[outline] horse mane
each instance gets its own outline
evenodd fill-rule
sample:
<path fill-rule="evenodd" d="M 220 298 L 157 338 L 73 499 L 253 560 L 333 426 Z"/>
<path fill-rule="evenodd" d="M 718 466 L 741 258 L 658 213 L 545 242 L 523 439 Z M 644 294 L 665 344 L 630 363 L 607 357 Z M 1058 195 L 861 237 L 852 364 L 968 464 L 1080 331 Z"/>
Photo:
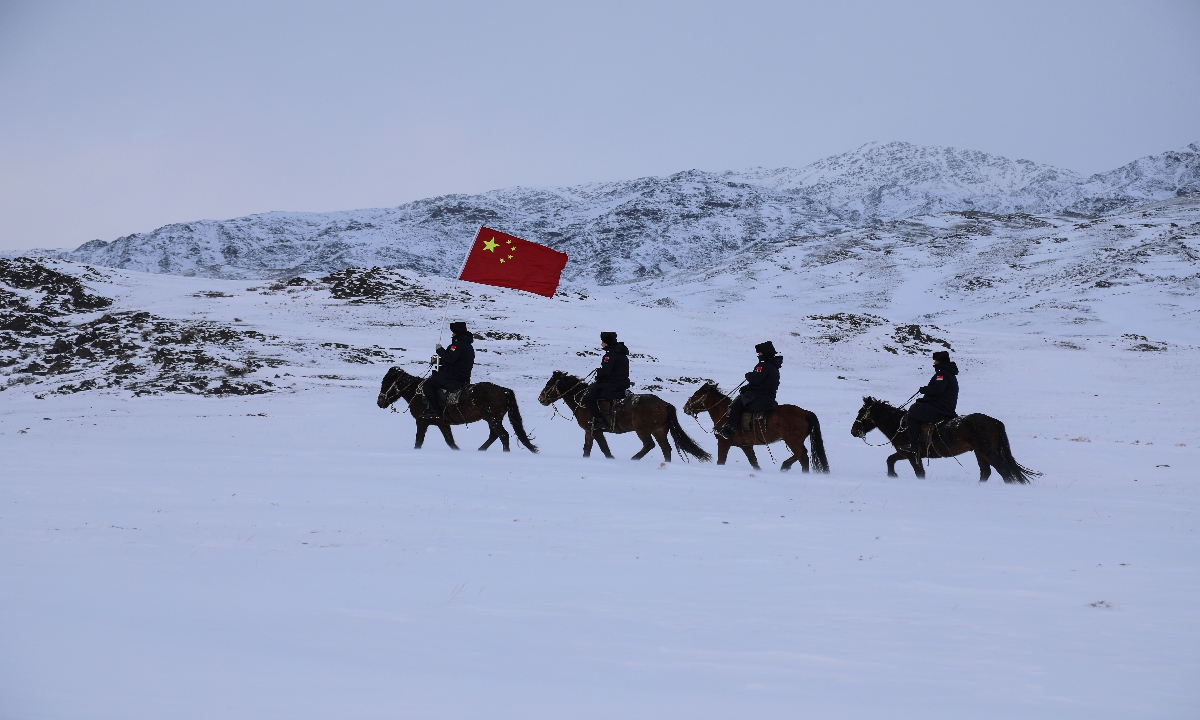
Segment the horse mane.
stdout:
<path fill-rule="evenodd" d="M 569 381 L 571 380 L 580 381 L 582 379 L 568 372 L 560 370 L 555 370 L 552 374 L 552 378 L 561 378 Z"/>
<path fill-rule="evenodd" d="M 864 396 L 863 398 L 864 404 L 871 405 L 879 405 L 891 409 L 897 409 L 885 400 L 875 398 L 872 396 Z"/>

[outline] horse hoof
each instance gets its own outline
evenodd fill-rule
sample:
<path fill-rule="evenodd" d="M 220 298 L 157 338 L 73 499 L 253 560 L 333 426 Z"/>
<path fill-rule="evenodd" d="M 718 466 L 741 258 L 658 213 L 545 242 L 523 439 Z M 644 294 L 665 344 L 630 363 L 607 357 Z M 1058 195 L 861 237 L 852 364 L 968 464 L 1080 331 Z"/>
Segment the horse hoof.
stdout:
<path fill-rule="evenodd" d="M 889 477 L 898 477 L 898 474 L 894 472 L 888 472 L 887 475 Z"/>

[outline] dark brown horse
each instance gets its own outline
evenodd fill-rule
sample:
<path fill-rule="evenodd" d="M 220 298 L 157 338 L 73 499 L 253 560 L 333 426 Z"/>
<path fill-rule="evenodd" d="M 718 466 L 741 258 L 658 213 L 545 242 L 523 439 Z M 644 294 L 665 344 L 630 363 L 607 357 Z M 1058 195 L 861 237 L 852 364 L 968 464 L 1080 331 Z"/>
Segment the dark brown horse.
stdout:
<path fill-rule="evenodd" d="M 573 413 L 576 420 L 585 433 L 583 456 L 590 457 L 594 439 L 607 459 L 612 457 L 604 432 L 620 434 L 632 431 L 643 441 L 643 448 L 632 459 L 639 460 L 652 450 L 657 442 L 667 463 L 671 461 L 671 449 L 667 434 L 674 440 L 677 451 L 706 462 L 712 458 L 684 432 L 678 421 L 676 407 L 652 394 L 637 394 L 618 408 L 609 431 L 592 430 L 592 415 L 582 402 L 582 397 L 588 386 L 584 380 L 561 371 L 555 371 L 538 397 L 540 404 L 548 406 L 561 399 Z"/>
<path fill-rule="evenodd" d="M 828 473 L 829 469 L 817 416 L 812 412 L 794 405 L 780 404 L 766 418 L 766 422 L 754 422 L 749 430 L 738 429 L 729 440 L 718 435 L 718 465 L 725 464 L 731 446 L 740 446 L 754 470 L 760 469 L 753 447 L 782 440 L 793 454 L 783 462 L 780 469 L 787 472 L 798 459 L 804 472 L 810 472 L 809 453 L 803 445 L 805 438 L 810 438 L 813 471 Z M 708 412 L 716 430 L 726 422 L 732 402 L 714 382 L 705 382 L 684 405 L 684 412 L 695 417 L 701 412 Z"/>
<path fill-rule="evenodd" d="M 432 423 L 440 429 L 448 445 L 457 450 L 450 426 L 472 423 L 481 420 L 487 422 L 491 434 L 479 450 L 486 450 L 499 438 L 506 453 L 510 450 L 510 437 L 503 425 L 503 418 L 506 412 L 519 441 L 532 452 L 537 453 L 537 448 L 526 435 L 513 390 L 487 382 L 473 383 L 457 404 L 444 407 L 441 420 L 435 421 L 419 418 L 427 406 L 424 394 L 416 392 L 422 378 L 411 375 L 398 367 L 391 367 L 383 379 L 377 403 L 380 408 L 386 408 L 400 398 L 406 400 L 417 425 L 415 448 L 421 449 L 428 428 Z"/>
<path fill-rule="evenodd" d="M 888 476 L 896 478 L 895 463 L 901 459 L 908 459 L 918 478 L 926 477 L 920 458 L 946 458 L 974 451 L 980 470 L 980 481 L 985 482 L 990 476 L 991 468 L 995 468 L 1006 483 L 1024 483 L 1042 474 L 1023 467 L 1013 457 L 1003 422 L 983 414 L 977 413 L 951 419 L 936 425 L 927 442 L 923 442 L 917 454 L 899 450 L 900 443 L 907 441 L 907 430 L 902 424 L 905 414 L 904 410 L 872 397 L 864 397 L 864 403 L 851 429 L 852 436 L 865 439 L 867 432 L 878 428 L 889 440 L 897 451 L 887 458 Z"/>

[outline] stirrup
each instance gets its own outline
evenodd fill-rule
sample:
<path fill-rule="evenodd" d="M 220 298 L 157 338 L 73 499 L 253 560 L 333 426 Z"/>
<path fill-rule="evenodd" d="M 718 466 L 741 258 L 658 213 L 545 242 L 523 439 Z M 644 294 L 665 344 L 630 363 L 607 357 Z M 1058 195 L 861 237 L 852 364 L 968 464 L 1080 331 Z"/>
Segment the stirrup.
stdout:
<path fill-rule="evenodd" d="M 602 417 L 598 418 L 594 418 L 592 421 L 592 429 L 602 431 L 608 431 L 610 428 L 606 420 Z"/>
<path fill-rule="evenodd" d="M 427 410 L 419 415 L 419 419 L 434 420 L 441 420 L 441 414 Z"/>
<path fill-rule="evenodd" d="M 735 432 L 735 430 L 732 425 L 728 424 L 715 431 L 714 435 L 715 434 L 727 440 L 731 438 Z"/>

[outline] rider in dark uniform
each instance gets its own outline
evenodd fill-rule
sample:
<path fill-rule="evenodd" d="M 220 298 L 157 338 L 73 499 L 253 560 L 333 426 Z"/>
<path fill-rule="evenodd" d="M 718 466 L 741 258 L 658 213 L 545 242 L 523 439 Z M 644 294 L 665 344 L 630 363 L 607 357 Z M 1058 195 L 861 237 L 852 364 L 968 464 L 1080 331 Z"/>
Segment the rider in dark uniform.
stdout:
<path fill-rule="evenodd" d="M 744 412 L 763 413 L 772 410 L 776 405 L 776 396 L 780 381 L 779 369 L 783 361 L 783 356 L 778 356 L 772 342 L 768 341 L 755 346 L 759 360 L 754 369 L 745 374 L 746 386 L 731 405 L 727 423 L 715 433 L 725 439 L 730 439 L 740 426 Z"/>
<path fill-rule="evenodd" d="M 950 360 L 949 353 L 945 351 L 937 351 L 932 354 L 934 366 L 934 374 L 928 384 L 920 389 L 922 396 L 912 406 L 907 414 L 908 444 L 899 448 L 904 452 L 915 453 L 919 451 L 920 434 L 923 424 L 936 422 L 955 417 L 959 388 L 957 379 L 958 369 L 955 363 Z"/>
<path fill-rule="evenodd" d="M 593 416 L 593 427 L 598 430 L 608 430 L 609 426 L 598 408 L 598 399 L 616 400 L 623 398 L 630 385 L 629 372 L 628 350 L 625 344 L 617 341 L 617 332 L 601 332 L 600 337 L 604 355 L 600 366 L 597 370 L 595 380 L 583 395 L 583 403 Z"/>
<path fill-rule="evenodd" d="M 421 414 L 420 419 L 441 419 L 441 408 L 436 389 L 443 388 L 449 391 L 454 391 L 469 383 L 474 362 L 473 335 L 467 330 L 465 322 L 454 322 L 450 324 L 451 335 L 450 345 L 447 349 L 438 344 L 435 351 L 440 358 L 439 367 L 424 383 L 424 394 L 428 408 Z"/>

